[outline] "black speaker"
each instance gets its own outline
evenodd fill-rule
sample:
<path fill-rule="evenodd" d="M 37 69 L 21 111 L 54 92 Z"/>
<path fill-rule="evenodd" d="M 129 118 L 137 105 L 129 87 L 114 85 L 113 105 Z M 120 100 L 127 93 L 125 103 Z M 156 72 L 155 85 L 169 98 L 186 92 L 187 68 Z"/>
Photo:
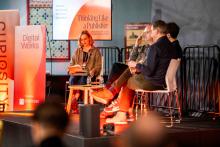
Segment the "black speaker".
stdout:
<path fill-rule="evenodd" d="M 97 104 L 86 104 L 88 105 L 81 104 L 80 106 L 79 104 L 80 118 L 80 128 L 79 133 L 84 137 L 99 137 L 100 135 L 100 112 L 99 105 Z"/>

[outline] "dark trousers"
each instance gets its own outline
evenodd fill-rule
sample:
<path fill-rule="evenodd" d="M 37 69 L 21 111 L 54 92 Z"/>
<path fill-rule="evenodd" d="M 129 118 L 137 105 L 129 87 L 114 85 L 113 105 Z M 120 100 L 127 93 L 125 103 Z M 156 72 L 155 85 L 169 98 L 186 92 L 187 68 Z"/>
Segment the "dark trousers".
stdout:
<path fill-rule="evenodd" d="M 107 88 L 112 92 L 114 96 L 118 96 L 117 95 L 120 91 L 122 86 L 127 84 L 127 81 L 132 75 L 127 65 L 122 63 L 114 63 L 111 70 L 108 80 L 105 86 Z"/>
<path fill-rule="evenodd" d="M 69 85 L 83 85 L 87 84 L 87 76 L 73 76 L 71 75 L 69 79 Z M 96 79 L 95 75 L 94 78 L 93 76 L 91 80 L 93 83 Z"/>
<path fill-rule="evenodd" d="M 165 88 L 161 86 L 157 86 L 151 83 L 150 81 L 146 80 L 142 74 L 136 74 L 134 75 L 128 79 L 127 84 L 123 85 L 121 93 L 119 99 L 119 103 L 120 111 L 122 111 L 127 112 L 130 107 L 134 97 L 135 91 L 133 91 L 137 89 L 152 90 L 160 90 Z"/>
<path fill-rule="evenodd" d="M 110 73 L 108 77 L 108 79 L 105 86 L 106 88 L 110 88 L 113 82 L 118 79 L 125 70 L 129 68 L 128 67 L 126 64 L 122 63 L 114 63 L 111 69 Z"/>

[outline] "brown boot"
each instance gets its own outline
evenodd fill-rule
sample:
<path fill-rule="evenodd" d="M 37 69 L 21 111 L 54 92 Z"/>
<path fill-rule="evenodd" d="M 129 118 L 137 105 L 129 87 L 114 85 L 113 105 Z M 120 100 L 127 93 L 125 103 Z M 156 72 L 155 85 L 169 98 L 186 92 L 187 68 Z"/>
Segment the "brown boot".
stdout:
<path fill-rule="evenodd" d="M 73 115 L 74 114 L 78 114 L 79 113 L 78 106 L 78 102 L 77 101 L 80 95 L 79 91 L 76 91 L 75 95 L 74 93 L 74 98 L 73 98 L 71 106 L 72 110 Z"/>
<path fill-rule="evenodd" d="M 98 102 L 103 103 L 101 104 L 106 104 L 110 102 L 113 98 L 114 96 L 111 91 L 106 88 L 103 88 L 102 90 L 95 92 L 97 91 L 92 92 L 91 95 L 95 101 L 96 100 Z"/>
<path fill-rule="evenodd" d="M 78 109 L 78 103 L 76 99 L 74 98 L 71 105 L 71 109 L 73 114 L 77 114 L 79 112 Z"/>

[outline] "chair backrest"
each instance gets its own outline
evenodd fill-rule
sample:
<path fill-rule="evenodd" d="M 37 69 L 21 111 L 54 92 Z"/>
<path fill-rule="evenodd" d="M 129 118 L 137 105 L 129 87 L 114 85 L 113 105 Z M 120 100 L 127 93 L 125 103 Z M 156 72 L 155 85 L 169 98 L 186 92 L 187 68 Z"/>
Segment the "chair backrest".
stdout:
<path fill-rule="evenodd" d="M 104 56 L 102 56 L 101 59 L 102 65 L 100 73 L 100 77 L 101 75 L 103 78 L 104 72 Z"/>
<path fill-rule="evenodd" d="M 102 56 L 101 59 L 102 65 L 100 73 L 96 78 L 96 80 L 99 80 L 102 84 L 104 81 L 104 76 L 103 78 L 104 74 L 104 56 Z"/>
<path fill-rule="evenodd" d="M 176 79 L 176 75 L 178 67 L 179 67 L 180 63 L 181 60 L 179 59 L 171 59 L 170 63 L 167 70 L 165 80 L 166 80 L 167 90 L 169 91 L 173 91 L 177 89 Z"/>

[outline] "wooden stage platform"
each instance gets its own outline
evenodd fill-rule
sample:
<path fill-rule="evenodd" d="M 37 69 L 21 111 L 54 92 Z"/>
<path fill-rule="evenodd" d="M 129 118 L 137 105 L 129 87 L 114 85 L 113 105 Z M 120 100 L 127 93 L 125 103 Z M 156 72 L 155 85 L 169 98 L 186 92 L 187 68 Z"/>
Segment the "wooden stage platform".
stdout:
<path fill-rule="evenodd" d="M 220 120 L 216 119 L 214 120 L 210 118 L 203 119 L 189 118 L 184 118 L 180 124 L 175 124 L 173 128 L 168 128 L 168 134 L 171 139 L 178 143 L 179 146 L 197 146 L 204 147 L 206 146 L 211 147 L 216 146 L 220 146 Z M 0 120 L 3 120 L 4 124 L 3 131 L 3 143 L 2 147 L 26 147 L 31 146 L 32 143 L 30 130 L 31 122 L 31 117 L 32 113 L 13 112 L 5 112 L 0 114 Z M 67 130 L 65 134 L 64 140 L 68 147 L 101 147 L 99 146 L 109 147 L 114 146 L 114 142 L 120 137 L 120 133 L 129 127 L 130 124 L 126 125 L 115 125 L 115 135 L 111 136 L 107 136 L 101 135 L 100 137 L 88 138 L 79 135 L 79 115 L 71 115 L 71 121 Z M 105 120 L 101 118 L 100 127 L 101 129 Z"/>

